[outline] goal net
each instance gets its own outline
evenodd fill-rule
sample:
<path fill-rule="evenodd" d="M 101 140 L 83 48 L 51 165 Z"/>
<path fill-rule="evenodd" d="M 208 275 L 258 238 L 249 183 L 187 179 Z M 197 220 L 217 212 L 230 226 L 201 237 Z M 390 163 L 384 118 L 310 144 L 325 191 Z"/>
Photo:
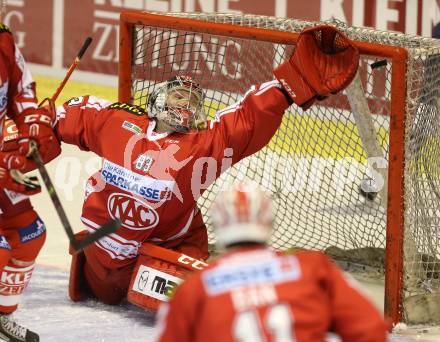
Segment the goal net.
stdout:
<path fill-rule="evenodd" d="M 234 183 L 245 180 L 256 182 L 270 192 L 275 203 L 276 229 L 270 244 L 277 249 L 304 248 L 324 251 L 341 263 L 356 269 L 383 274 L 385 281 L 385 311 L 394 322 L 431 323 L 440 322 L 440 305 L 435 305 L 440 293 L 440 147 L 439 130 L 440 44 L 437 40 L 363 28 L 350 27 L 340 22 L 331 22 L 353 40 L 361 53 L 360 67 L 354 83 L 344 92 L 317 103 L 305 112 L 293 104 L 286 112 L 281 126 L 269 144 L 258 153 L 241 161 L 218 179 L 198 201 L 208 227 L 210 243 L 215 241 L 207 211 L 218 192 Z M 125 12 L 121 15 L 120 39 L 119 100 L 145 107 L 149 95 L 160 82 L 178 74 L 191 75 L 206 91 L 205 107 L 210 118 L 219 110 L 237 102 L 252 85 L 273 79 L 272 70 L 292 54 L 299 31 L 320 23 L 251 15 L 180 13 L 157 14 L 137 12 Z"/>

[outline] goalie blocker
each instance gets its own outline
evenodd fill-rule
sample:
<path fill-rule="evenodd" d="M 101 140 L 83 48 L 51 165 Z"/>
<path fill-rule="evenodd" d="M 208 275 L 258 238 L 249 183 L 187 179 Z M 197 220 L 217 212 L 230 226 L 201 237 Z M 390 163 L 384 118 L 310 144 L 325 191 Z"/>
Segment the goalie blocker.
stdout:
<path fill-rule="evenodd" d="M 157 310 L 161 302 L 167 301 L 172 294 L 177 285 L 181 283 L 188 272 L 200 270 L 204 269 L 208 265 L 204 262 L 184 254 L 148 243 L 144 243 L 139 251 L 140 255 L 137 262 L 130 284 L 127 297 L 129 302 L 142 308 L 153 311 Z"/>

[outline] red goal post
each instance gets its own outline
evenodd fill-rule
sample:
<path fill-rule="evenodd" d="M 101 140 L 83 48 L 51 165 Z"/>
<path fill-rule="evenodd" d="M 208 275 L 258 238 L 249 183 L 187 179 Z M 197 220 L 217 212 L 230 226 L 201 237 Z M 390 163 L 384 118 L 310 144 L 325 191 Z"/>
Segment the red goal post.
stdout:
<path fill-rule="evenodd" d="M 353 103 L 344 94 L 340 94 L 318 104 L 305 113 L 293 105 L 287 112 L 279 131 L 267 148 L 247 160 L 241 162 L 206 191 L 198 203 L 205 215 L 217 191 L 232 180 L 248 178 L 267 186 L 277 201 L 277 231 L 271 245 L 278 249 L 297 247 L 325 250 L 330 256 L 335 249 L 353 254 L 355 250 L 372 250 L 385 253 L 385 265 L 376 267 L 385 273 L 385 312 L 395 323 L 403 320 L 417 322 L 405 308 L 405 297 L 420 294 L 415 289 L 412 294 L 404 293 L 404 278 L 423 277 L 417 273 L 426 268 L 419 254 L 429 254 L 435 264 L 438 256 L 438 248 L 433 255 L 420 250 L 420 243 L 427 240 L 432 232 L 424 232 L 422 226 L 413 229 L 405 224 L 405 219 L 415 220 L 419 214 L 405 211 L 413 197 L 418 199 L 417 194 L 406 180 L 408 174 L 410 130 L 416 126 L 416 119 L 408 126 L 407 117 L 416 117 L 413 102 L 424 94 L 424 78 L 414 68 L 428 69 L 426 58 L 436 53 L 429 50 L 430 39 L 360 28 L 353 28 L 334 22 L 336 26 L 345 32 L 358 48 L 362 57 L 359 73 L 368 106 L 370 119 L 376 129 L 377 140 L 387 162 L 387 189 L 371 202 L 359 196 L 358 185 L 365 178 L 369 154 L 359 134 L 360 126 L 352 114 Z M 190 74 L 207 90 L 206 108 L 210 114 L 237 101 L 250 84 L 269 80 L 274 62 L 279 63 L 291 53 L 299 33 L 305 27 L 319 24 L 290 19 L 246 15 L 169 13 L 165 15 L 131 11 L 122 13 L 120 19 L 119 70 L 119 101 L 145 106 L 149 94 L 157 83 L 179 73 Z M 315 167 L 320 170 L 320 181 L 309 189 Z M 305 182 L 296 187 L 297 179 L 289 179 L 304 170 Z M 386 60 L 385 67 L 371 68 L 371 63 Z M 348 261 L 346 253 L 343 257 L 345 264 L 358 265 L 360 260 Z M 353 160 L 356 167 L 343 165 L 341 160 Z M 428 169 L 423 167 L 417 176 L 423 178 Z M 408 245 L 407 250 L 415 255 L 405 257 L 403 248 Z M 413 63 L 409 63 L 417 52 L 422 56 Z M 416 194 L 409 199 L 404 195 L 407 190 Z M 405 262 L 411 264 L 412 271 L 406 271 Z M 353 178 L 353 185 L 343 181 Z M 216 240 L 210 230 L 210 241 Z M 284 171 L 291 166 L 288 176 Z M 210 229 L 209 217 L 205 218 Z M 413 88 L 408 90 L 410 80 Z"/>

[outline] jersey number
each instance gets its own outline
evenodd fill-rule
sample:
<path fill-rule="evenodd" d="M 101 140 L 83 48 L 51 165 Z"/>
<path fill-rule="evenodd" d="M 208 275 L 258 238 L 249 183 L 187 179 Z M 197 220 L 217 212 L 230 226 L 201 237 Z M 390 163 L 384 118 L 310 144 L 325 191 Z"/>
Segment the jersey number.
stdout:
<path fill-rule="evenodd" d="M 265 340 L 263 332 L 263 324 L 266 329 L 272 336 L 272 340 L 276 342 L 295 342 L 293 331 L 293 317 L 287 304 L 277 304 L 268 308 L 267 313 L 263 323 L 256 310 L 242 312 L 237 315 L 234 322 L 233 330 L 233 334 L 236 341 L 247 341 L 264 342 Z"/>

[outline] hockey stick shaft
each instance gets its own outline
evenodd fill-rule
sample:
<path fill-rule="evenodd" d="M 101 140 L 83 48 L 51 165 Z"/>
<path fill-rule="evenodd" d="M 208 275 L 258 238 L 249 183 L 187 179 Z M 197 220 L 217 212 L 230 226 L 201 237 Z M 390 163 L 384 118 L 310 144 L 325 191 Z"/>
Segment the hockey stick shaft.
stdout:
<path fill-rule="evenodd" d="M 78 240 L 76 238 L 72 244 L 75 250 L 79 251 L 98 240 L 116 231 L 120 226 L 120 221 L 116 219 L 117 220 L 112 220 L 100 227 L 95 231 L 82 240 Z"/>
<path fill-rule="evenodd" d="M 119 220 L 113 220 L 101 227 L 92 234 L 91 234 L 85 239 L 80 241 L 76 239 L 73 230 L 53 184 L 50 178 L 46 168 L 36 147 L 35 143 L 33 143 L 32 157 L 35 162 L 54 206 L 70 242 L 75 250 L 78 251 L 107 235 L 114 232 L 119 228 L 120 224 Z"/>
<path fill-rule="evenodd" d="M 91 234 L 85 239 L 80 241 L 76 239 L 73 230 L 63 207 L 45 166 L 42 160 L 35 142 L 31 142 L 32 158 L 36 164 L 45 185 L 48 191 L 49 195 L 71 244 L 76 251 L 78 251 L 107 235 L 115 231 L 119 228 L 120 224 L 119 220 L 113 220 L 101 227 L 95 232 Z M 50 111 L 54 113 L 55 111 L 54 104 L 59 95 L 75 69 L 79 63 L 81 59 L 93 39 L 89 36 L 83 44 L 75 59 L 71 65 L 61 83 L 51 98 L 47 98 L 43 100 L 40 106 L 47 100 L 49 103 Z"/>
<path fill-rule="evenodd" d="M 71 75 L 78 65 L 79 64 L 82 57 L 91 43 L 92 42 L 92 38 L 91 37 L 87 37 L 78 53 L 68 70 L 62 81 L 50 99 L 47 98 L 42 101 L 39 106 L 41 107 L 46 100 L 48 100 L 53 103 L 55 102 L 67 83 L 70 78 Z"/>
<path fill-rule="evenodd" d="M 32 152 L 31 154 L 32 158 L 36 164 L 41 176 L 44 183 L 46 187 L 52 202 L 53 203 L 61 222 L 68 236 L 69 240 L 74 240 L 74 233 L 71 226 L 63 207 L 62 206 L 60 200 L 53 184 L 50 178 L 46 168 L 42 160 L 35 143 L 31 142 L 32 147 Z"/>
<path fill-rule="evenodd" d="M 351 106 L 357 129 L 368 158 L 384 158 L 383 152 L 377 140 L 377 134 L 372 119 L 372 115 L 369 108 L 367 99 L 365 97 L 359 73 L 357 73 L 352 82 L 346 89 L 347 96 Z M 384 183 L 379 192 L 381 196 L 382 202 L 384 207 L 387 208 L 388 174 L 387 176 L 388 168 L 379 168 L 377 171 L 381 176 Z"/>
<path fill-rule="evenodd" d="M 82 57 L 92 41 L 92 37 L 87 37 L 73 62 L 69 68 L 64 78 L 59 86 L 56 91 L 51 98 L 52 101 L 55 102 L 71 75 L 78 65 Z"/>

